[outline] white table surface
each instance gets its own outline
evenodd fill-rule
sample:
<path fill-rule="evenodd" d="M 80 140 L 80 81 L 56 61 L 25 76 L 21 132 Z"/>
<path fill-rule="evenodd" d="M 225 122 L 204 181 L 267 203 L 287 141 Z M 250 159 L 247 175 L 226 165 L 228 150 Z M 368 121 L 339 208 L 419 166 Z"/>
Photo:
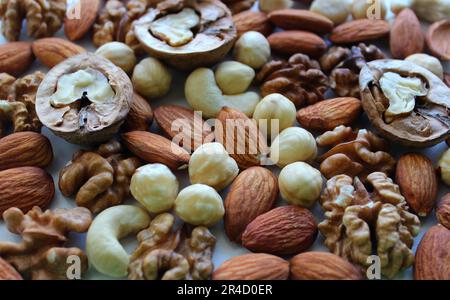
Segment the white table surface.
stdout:
<path fill-rule="evenodd" d="M 74 199 L 65 198 L 60 192 L 58 188 L 58 171 L 70 161 L 72 154 L 81 147 L 79 147 L 68 143 L 64 140 L 53 135 L 48 129 L 44 128 L 42 133 L 49 138 L 52 144 L 54 152 L 54 160 L 47 170 L 53 177 L 55 184 L 55 197 L 51 205 L 52 209 L 60 207 L 63 208 L 76 207 Z M 229 241 L 224 231 L 223 222 L 220 222 L 210 229 L 217 239 L 213 260 L 216 267 L 221 265 L 224 261 L 232 257 L 248 253 L 248 250 L 239 245 Z M 173 76 L 172 88 L 169 94 L 161 99 L 151 102 L 152 108 L 155 108 L 163 104 L 176 104 L 188 106 L 184 96 L 184 82 L 188 74 L 171 69 Z M 392 145 L 391 153 L 397 158 L 403 153 L 413 151 L 421 152 L 431 158 L 435 165 L 444 151 L 448 148 L 444 142 L 434 147 L 422 150 L 409 149 Z M 424 233 L 432 226 L 437 223 L 434 213 L 429 218 L 421 219 L 422 226 L 420 234 L 415 239 L 414 248 L 414 252 Z M 85 234 L 71 234 L 68 245 L 85 249 Z M 19 237 L 8 232 L 3 222 L 0 222 L 0 240 L 5 241 L 20 241 Z M 111 279 L 99 273 L 91 266 L 84 279 Z M 189 179 L 187 175 L 187 170 L 176 174 L 180 182 L 180 190 L 189 185 Z M 313 246 L 309 251 L 329 251 L 323 244 L 323 238 L 320 234 Z M 131 253 L 136 246 L 135 237 L 130 237 L 123 240 L 123 244 L 127 250 Z M 90 51 L 96 51 L 91 42 L 91 33 L 86 38 L 78 43 Z M 323 221 L 323 213 L 319 204 L 316 204 L 312 210 L 318 222 Z M 410 268 L 397 276 L 396 279 L 412 279 L 412 268 Z M 27 73 L 31 73 L 36 70 L 49 71 L 36 60 L 32 67 Z M 388 41 L 386 40 L 373 42 L 387 53 L 389 53 Z M 445 194 L 450 191 L 450 189 L 440 182 L 438 200 Z M 155 121 L 150 131 L 160 133 Z M 136 201 L 130 198 L 125 204 L 138 205 Z M 367 120 L 362 116 L 360 123 L 363 126 L 367 126 Z M 0 33 L 0 45 L 7 42 Z M 285 205 L 286 203 L 279 197 L 277 205 Z M 447 72 L 450 72 L 450 64 L 446 63 L 444 66 Z M 62 30 L 55 36 L 65 38 Z M 280 170 L 275 167 L 272 169 L 277 176 Z M 226 190 L 220 193 L 224 199 L 228 190 Z M 23 32 L 21 40 L 29 40 Z M 428 25 L 424 23 L 424 31 Z M 303 7 L 299 3 L 296 7 Z M 73 0 L 67 0 L 70 4 Z M 329 92 L 330 97 L 334 96 Z"/>

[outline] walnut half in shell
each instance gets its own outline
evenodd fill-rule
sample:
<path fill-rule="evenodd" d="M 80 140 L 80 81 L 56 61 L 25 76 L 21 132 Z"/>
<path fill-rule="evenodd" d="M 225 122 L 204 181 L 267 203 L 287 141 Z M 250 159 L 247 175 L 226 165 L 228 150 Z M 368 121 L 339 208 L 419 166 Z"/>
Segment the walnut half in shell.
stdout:
<path fill-rule="evenodd" d="M 429 71 L 410 62 L 397 60 L 378 60 L 368 63 L 362 70 L 360 76 L 360 85 L 363 107 L 374 127 L 385 137 L 406 146 L 417 147 L 428 147 L 436 144 L 450 137 L 450 120 L 449 116 L 450 102 L 450 90 L 439 78 Z"/>
<path fill-rule="evenodd" d="M 36 98 L 36 111 L 41 122 L 57 135 L 65 139 L 71 143 L 84 145 L 101 143 L 110 139 L 119 129 L 128 114 L 133 98 L 133 88 L 130 80 L 126 73 L 104 58 L 88 53 L 72 57 L 53 68 L 46 76 L 39 87 Z"/>

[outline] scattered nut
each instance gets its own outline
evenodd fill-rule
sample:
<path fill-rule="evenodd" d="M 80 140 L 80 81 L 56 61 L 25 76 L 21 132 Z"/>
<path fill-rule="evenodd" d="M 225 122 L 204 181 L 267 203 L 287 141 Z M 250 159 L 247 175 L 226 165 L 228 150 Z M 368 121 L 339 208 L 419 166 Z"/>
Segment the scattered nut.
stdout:
<path fill-rule="evenodd" d="M 345 22 L 349 16 L 351 10 L 352 0 L 314 0 L 310 7 L 311 11 L 318 13 L 330 19 L 336 24 L 340 24 Z"/>
<path fill-rule="evenodd" d="M 447 228 L 448 229 L 450 229 L 450 194 L 446 194 L 440 201 L 437 206 L 436 211 L 436 215 L 439 222 L 441 224 Z"/>
<path fill-rule="evenodd" d="M 164 65 L 155 58 L 146 58 L 136 65 L 133 72 L 132 79 L 133 86 L 137 93 L 149 99 L 159 98 L 165 95 L 169 92 L 171 86 L 172 80 L 172 75 Z"/>
<path fill-rule="evenodd" d="M 134 51 L 130 47 L 123 43 L 117 42 L 111 42 L 105 44 L 96 50 L 95 54 L 103 57 L 109 60 L 117 66 L 121 68 L 127 73 L 131 73 L 136 65 L 136 57 Z"/>
<path fill-rule="evenodd" d="M 248 10 L 249 11 L 244 11 L 233 16 L 233 20 L 237 30 L 238 37 L 242 36 L 245 32 L 252 31 L 256 31 L 262 33 L 266 37 L 271 34 L 273 30 L 273 26 L 271 25 L 267 16 L 265 13 L 252 11 Z"/>
<path fill-rule="evenodd" d="M 330 41 L 336 44 L 347 44 L 351 43 L 364 42 L 377 39 L 384 37 L 388 35 L 390 31 L 390 26 L 388 22 L 383 20 L 371 19 L 360 19 L 347 22 L 338 26 L 334 28 L 332 32 L 329 36 Z"/>
<path fill-rule="evenodd" d="M 434 74 L 442 80 L 444 77 L 444 70 L 442 65 L 440 61 L 436 58 L 432 56 L 422 53 L 417 53 L 419 54 L 414 54 L 407 57 L 405 60 L 411 62 L 424 68 L 428 70 Z"/>
<path fill-rule="evenodd" d="M 441 176 L 442 181 L 447 185 L 450 186 L 450 149 L 449 149 L 443 153 L 440 159 L 438 164 L 439 168 L 438 169 Z"/>
<path fill-rule="evenodd" d="M 266 38 L 261 33 L 254 31 L 248 31 L 241 36 L 236 42 L 233 54 L 236 60 L 253 68 L 258 69 L 268 62 L 271 56 L 271 50 L 270 45 Z"/>
<path fill-rule="evenodd" d="M 122 128 L 125 132 L 136 131 L 147 131 L 151 125 L 153 121 L 153 111 L 148 101 L 136 93 L 134 93 L 132 102 L 130 105 L 130 110 L 128 114 L 124 124 Z"/>
<path fill-rule="evenodd" d="M 367 18 L 372 19 L 385 19 L 386 14 L 388 10 L 387 1 L 385 0 L 377 0 L 369 2 L 366 0 L 354 0 L 352 4 L 352 8 L 351 13 L 354 19 L 363 19 Z"/>
<path fill-rule="evenodd" d="M 295 30 L 289 30 L 287 31 L 273 32 L 268 38 L 268 41 L 271 47 L 272 51 L 280 54 L 288 56 L 300 53 L 316 58 L 321 56 L 325 52 L 327 48 L 326 42 L 318 35 L 309 31 Z"/>
<path fill-rule="evenodd" d="M 240 94 L 246 91 L 249 87 L 253 80 L 255 76 L 255 71 L 250 67 L 240 62 L 232 61 L 227 61 L 218 65 L 215 73 L 215 77 L 218 87 L 222 90 L 224 94 L 235 95 Z"/>
<path fill-rule="evenodd" d="M 293 5 L 293 1 L 291 0 L 259 0 L 259 9 L 264 12 L 267 13 L 278 10 L 282 9 L 286 9 L 292 7 Z"/>
<path fill-rule="evenodd" d="M 441 59 L 446 61 L 450 61 L 449 39 L 450 35 L 450 20 L 447 19 L 450 13 L 450 4 L 447 4 L 447 15 L 446 19 L 435 23 L 430 26 L 427 32 L 426 37 L 426 42 L 428 47 L 433 55 Z"/>
<path fill-rule="evenodd" d="M 405 9 L 398 14 L 391 29 L 390 38 L 390 48 L 393 58 L 402 59 L 414 54 L 424 52 L 425 38 L 420 21 L 411 9 Z"/>
<path fill-rule="evenodd" d="M 256 1 L 257 0 L 224 0 L 221 2 L 224 2 L 228 6 L 232 13 L 233 15 L 242 11 L 246 11 L 252 8 L 252 7 Z"/>
<path fill-rule="evenodd" d="M 277 10 L 269 14 L 269 18 L 271 22 L 275 24 L 276 26 L 286 30 L 304 30 L 314 32 L 320 34 L 330 33 L 334 26 L 334 24 L 331 20 L 324 16 L 320 14 L 316 13 L 312 11 L 300 9 L 283 9 L 281 10 Z"/>
<path fill-rule="evenodd" d="M 101 0 L 79 0 L 71 2 L 72 6 L 67 8 L 66 16 L 64 22 L 64 31 L 69 40 L 73 41 L 82 39 L 87 33 L 95 23 L 98 13 L 102 4 Z"/>
<path fill-rule="evenodd" d="M 430 23 L 437 22 L 448 18 L 450 14 L 450 3 L 445 0 L 414 0 L 412 4 L 413 9 L 420 19 L 424 20 Z"/>
<path fill-rule="evenodd" d="M 403 9 L 407 8 L 411 8 L 414 1 L 415 0 L 391 0 L 391 9 L 394 14 L 396 14 L 400 13 Z"/>

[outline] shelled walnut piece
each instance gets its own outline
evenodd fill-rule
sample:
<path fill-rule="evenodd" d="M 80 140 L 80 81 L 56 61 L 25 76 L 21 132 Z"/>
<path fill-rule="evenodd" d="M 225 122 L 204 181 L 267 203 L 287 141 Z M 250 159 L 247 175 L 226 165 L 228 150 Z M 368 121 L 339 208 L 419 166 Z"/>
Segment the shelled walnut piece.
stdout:
<path fill-rule="evenodd" d="M 330 85 L 339 97 L 353 97 L 360 98 L 359 79 L 360 72 L 366 63 L 374 60 L 387 58 L 385 55 L 380 49 L 373 45 L 368 46 L 361 42 L 358 46 L 354 46 L 351 48 L 337 47 L 339 46 L 331 47 L 320 59 L 320 63 L 322 68 L 325 73 L 329 74 L 330 78 Z"/>
<path fill-rule="evenodd" d="M 5 73 L 0 73 L 0 136 L 5 135 L 6 131 L 7 121 L 12 121 L 13 132 L 33 131 L 40 132 L 42 125 L 37 116 L 35 109 L 36 92 L 45 75 L 40 72 L 36 72 L 21 78 L 17 79 Z"/>
<path fill-rule="evenodd" d="M 383 172 L 389 175 L 393 170 L 396 163 L 393 157 L 387 152 L 388 148 L 386 141 L 380 138 L 368 130 L 364 129 L 354 132 L 350 127 L 340 126 L 331 131 L 327 132 L 317 138 L 316 141 L 320 147 L 331 147 L 333 148 L 317 159 L 321 163 L 320 168 L 321 173 L 328 179 L 336 175 L 345 174 L 352 177 L 359 176 L 362 180 L 366 179 L 367 175 L 373 172 Z"/>
<path fill-rule="evenodd" d="M 309 58 L 306 54 L 296 54 L 290 57 L 288 61 L 282 60 L 273 60 L 264 65 L 260 72 L 257 75 L 257 79 L 261 84 L 261 93 L 263 97 L 275 93 L 281 94 L 289 99 L 298 107 L 303 107 L 324 100 L 324 95 L 328 87 L 328 78 L 321 70 L 318 62 Z"/>
<path fill-rule="evenodd" d="M 66 11 L 66 0 L 48 0 L 44 1 L 40 0 L 2 0 L 0 3 L 0 15 L 2 23 L 2 32 L 8 41 L 15 41 L 19 39 L 23 21 L 25 19 L 26 21 L 27 35 L 35 39 L 52 36 L 62 27 Z"/>
<path fill-rule="evenodd" d="M 136 280 L 155 280 L 161 275 L 163 280 L 180 280 L 184 279 L 205 280 L 209 278 L 213 270 L 212 255 L 216 240 L 206 227 L 195 227 L 192 231 L 190 237 L 186 237 L 185 228 L 178 230 L 174 230 L 175 219 L 173 215 L 165 213 L 156 217 L 151 223 L 149 227 L 138 234 L 139 246 L 132 255 L 129 270 L 129 279 Z"/>
<path fill-rule="evenodd" d="M 420 222 L 417 216 L 409 212 L 405 199 L 400 193 L 399 187 L 383 173 L 376 172 L 369 175 L 367 179 L 373 189 L 373 193 L 369 193 L 358 177 L 352 178 L 346 175 L 338 175 L 329 180 L 321 199 L 321 204 L 325 212 L 325 220 L 319 224 L 319 229 L 325 238 L 325 244 L 333 253 L 361 266 L 366 268 L 370 266 L 371 262 L 368 258 L 375 252 L 381 260 L 381 273 L 391 279 L 399 272 L 411 266 L 414 261 L 414 255 L 412 249 L 414 237 L 418 235 L 420 228 Z"/>
<path fill-rule="evenodd" d="M 100 146 L 96 152 L 87 152 L 81 151 L 74 154 L 73 159 L 67 166 L 60 171 L 59 180 L 59 188 L 64 196 L 69 197 L 76 194 L 76 202 L 78 206 L 86 207 L 94 213 L 98 213 L 109 207 L 121 204 L 129 194 L 129 189 L 131 177 L 139 166 L 141 166 L 141 161 L 135 157 L 126 157 L 123 153 L 123 148 L 119 142 L 113 140 Z"/>
<path fill-rule="evenodd" d="M 68 240 L 68 236 L 69 232 L 83 233 L 87 231 L 91 223 L 92 219 L 91 213 L 86 208 L 64 209 L 57 209 L 53 211 L 48 210 L 44 212 L 38 207 L 35 207 L 25 215 L 20 209 L 12 208 L 4 212 L 3 218 L 9 231 L 16 234 L 21 235 L 22 239 L 21 243 L 0 242 L 0 256 L 16 268 L 21 274 L 34 280 L 60 280 L 67 279 L 67 258 L 71 256 L 76 256 L 80 258 L 81 262 L 81 274 L 85 273 L 88 268 L 87 258 L 81 249 L 75 248 L 65 248 L 64 245 Z"/>

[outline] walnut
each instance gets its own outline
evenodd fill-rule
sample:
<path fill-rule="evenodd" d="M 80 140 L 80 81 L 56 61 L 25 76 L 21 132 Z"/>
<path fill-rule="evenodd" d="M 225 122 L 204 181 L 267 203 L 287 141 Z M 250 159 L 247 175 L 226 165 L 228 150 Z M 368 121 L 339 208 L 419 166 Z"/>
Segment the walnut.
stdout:
<path fill-rule="evenodd" d="M 350 49 L 336 46 L 329 49 L 327 53 L 320 58 L 320 63 L 323 70 L 328 74 L 330 74 L 330 85 L 337 95 L 343 97 L 353 97 L 360 98 L 359 79 L 359 73 L 366 63 L 374 60 L 387 58 L 385 55 L 380 49 L 373 45 L 367 46 L 362 43 L 357 46 L 354 46 Z"/>
<path fill-rule="evenodd" d="M 188 238 L 186 227 L 176 230 L 174 229 L 175 219 L 173 215 L 165 213 L 156 217 L 151 223 L 148 229 L 141 231 L 138 235 L 139 246 L 132 255 L 130 259 L 129 275 L 129 279 L 138 280 L 151 280 L 158 279 L 158 274 L 161 274 L 163 280 L 184 279 L 205 280 L 209 278 L 213 270 L 212 257 L 212 253 L 216 240 L 206 227 L 195 227 Z M 161 270 L 166 270 L 162 275 Z"/>
<path fill-rule="evenodd" d="M 23 20 L 26 19 L 27 35 L 35 39 L 52 36 L 62 27 L 66 11 L 66 0 L 48 0 L 44 1 L 40 0 L 0 0 L 0 15 L 2 22 L 2 31 L 4 36 L 10 41 L 15 41 L 19 39 Z"/>
<path fill-rule="evenodd" d="M 261 92 L 263 97 L 274 93 L 278 93 L 283 95 L 292 101 L 297 107 L 301 107 L 313 104 L 324 99 L 324 94 L 328 87 L 328 81 L 327 77 L 321 70 L 318 62 L 309 58 L 306 54 L 294 54 L 288 61 L 280 60 L 271 61 L 266 64 L 257 75 L 257 80 L 262 83 Z"/>
<path fill-rule="evenodd" d="M 325 245 L 335 254 L 345 258 L 352 262 L 364 267 L 370 266 L 369 256 L 376 254 L 380 257 L 382 274 L 390 278 L 413 264 L 414 256 L 412 249 L 413 239 L 419 232 L 420 222 L 417 216 L 409 212 L 405 199 L 400 193 L 399 188 L 387 175 L 378 171 L 367 176 L 368 182 L 373 188 L 373 193 L 369 194 L 366 188 L 357 177 L 353 179 L 346 175 L 337 175 L 329 180 L 321 199 L 321 205 L 325 212 L 325 220 L 319 224 L 319 229 L 325 238 Z"/>
<path fill-rule="evenodd" d="M 9 231 L 22 236 L 22 241 L 18 243 L 0 242 L 0 256 L 12 265 L 23 275 L 35 280 L 58 280 L 67 279 L 67 258 L 74 255 L 79 257 L 81 261 L 81 269 L 82 273 L 86 272 L 88 268 L 87 258 L 83 251 L 77 248 L 63 248 L 64 244 L 68 241 L 68 236 L 69 232 L 83 233 L 87 231 L 91 223 L 92 219 L 91 213 L 86 208 L 64 209 L 57 209 L 53 211 L 48 210 L 44 212 L 38 207 L 35 207 L 26 214 L 17 208 L 11 208 L 3 213 L 3 218 Z"/>
<path fill-rule="evenodd" d="M 345 174 L 352 177 L 359 176 L 364 181 L 369 173 L 376 172 L 382 172 L 389 174 L 393 171 L 395 164 L 395 160 L 390 154 L 386 152 L 388 148 L 388 143 L 371 132 L 364 129 L 360 130 L 356 133 L 350 132 L 350 128 L 337 127 L 333 132 L 327 132 L 317 138 L 320 145 L 335 145 L 333 148 L 317 159 L 321 163 L 320 168 L 323 175 L 328 179 L 339 174 Z M 336 138 L 342 138 L 341 142 Z"/>
<path fill-rule="evenodd" d="M 228 7 L 231 10 L 232 14 L 236 14 L 245 10 L 248 10 L 252 8 L 256 1 L 257 0 L 222 0 Z"/>

